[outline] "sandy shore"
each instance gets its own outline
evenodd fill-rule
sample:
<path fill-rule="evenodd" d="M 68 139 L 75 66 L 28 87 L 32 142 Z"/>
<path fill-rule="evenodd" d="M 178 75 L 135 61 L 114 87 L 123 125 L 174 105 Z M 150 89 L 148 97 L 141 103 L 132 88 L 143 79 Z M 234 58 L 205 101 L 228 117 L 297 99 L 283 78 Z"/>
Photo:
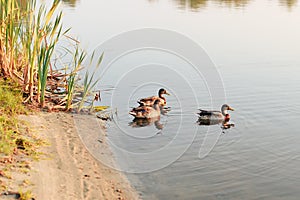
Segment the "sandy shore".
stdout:
<path fill-rule="evenodd" d="M 114 162 L 112 155 L 105 141 L 105 133 L 104 128 L 99 125 L 99 120 L 92 116 L 85 116 L 73 115 L 62 113 L 40 113 L 42 114 L 23 117 L 32 124 L 33 128 L 40 133 L 41 137 L 50 143 L 50 146 L 43 147 L 42 151 L 49 155 L 49 159 L 44 159 L 33 164 L 33 171 L 31 177 L 33 185 L 33 193 L 37 199 L 64 199 L 106 199 L 110 200 L 115 199 L 140 199 L 136 191 L 132 188 L 124 175 L 117 171 L 106 166 L 94 158 L 83 144 L 82 140 L 84 140 L 83 136 L 97 138 L 98 142 L 94 148 L 98 148 L 98 152 L 105 156 L 110 162 Z M 84 128 L 84 135 L 77 132 Z M 74 124 L 74 118 L 76 118 L 76 124 Z M 98 125 L 94 121 L 98 120 Z"/>

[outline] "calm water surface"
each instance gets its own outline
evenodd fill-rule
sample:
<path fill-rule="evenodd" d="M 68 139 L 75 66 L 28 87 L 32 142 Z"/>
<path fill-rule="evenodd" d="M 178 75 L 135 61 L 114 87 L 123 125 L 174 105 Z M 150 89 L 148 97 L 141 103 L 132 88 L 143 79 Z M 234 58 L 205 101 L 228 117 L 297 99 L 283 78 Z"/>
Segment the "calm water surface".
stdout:
<path fill-rule="evenodd" d="M 300 195 L 300 138 L 298 125 L 300 118 L 300 7 L 298 0 L 245 0 L 237 1 L 201 0 L 195 1 L 173 0 L 113 0 L 109 1 L 99 0 L 80 0 L 68 1 L 64 0 L 64 4 L 66 24 L 73 27 L 72 32 L 79 37 L 84 47 L 92 49 L 116 35 L 139 28 L 160 28 L 174 31 L 186 36 L 204 48 L 217 69 L 223 81 L 226 97 L 225 101 L 236 109 L 231 114 L 235 127 L 223 131 L 219 125 L 209 127 L 197 125 L 196 108 L 211 108 L 210 94 L 203 77 L 193 77 L 193 70 L 180 59 L 164 52 L 148 50 L 132 53 L 112 64 L 98 87 L 103 90 L 103 105 L 113 105 L 119 113 L 108 125 L 108 138 L 115 153 L 121 169 L 132 172 L 127 175 L 143 199 L 299 199 Z M 161 117 L 160 121 L 151 122 L 149 126 L 141 127 L 131 127 L 132 117 L 128 115 L 130 107 L 137 106 L 136 101 L 139 97 L 154 95 L 161 86 L 167 88 L 172 95 L 167 98 L 171 111 Z M 120 78 L 128 65 L 139 65 L 147 64 Z M 206 152 L 205 156 L 199 158 L 200 150 Z M 167 67 L 152 63 L 168 63 Z M 185 69 L 183 73 L 174 73 L 179 71 Z M 219 99 L 220 107 L 223 100 Z M 187 84 L 186 78 L 192 85 Z"/>

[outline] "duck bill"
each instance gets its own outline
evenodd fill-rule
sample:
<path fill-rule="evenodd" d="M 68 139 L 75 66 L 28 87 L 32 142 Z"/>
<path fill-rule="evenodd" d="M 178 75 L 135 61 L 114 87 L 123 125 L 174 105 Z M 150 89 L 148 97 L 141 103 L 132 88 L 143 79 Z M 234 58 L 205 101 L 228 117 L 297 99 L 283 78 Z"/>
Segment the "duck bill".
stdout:
<path fill-rule="evenodd" d="M 169 95 L 171 94 L 167 92 L 164 94 Z"/>
<path fill-rule="evenodd" d="M 228 110 L 234 111 L 234 108 L 230 107 L 229 106 Z"/>

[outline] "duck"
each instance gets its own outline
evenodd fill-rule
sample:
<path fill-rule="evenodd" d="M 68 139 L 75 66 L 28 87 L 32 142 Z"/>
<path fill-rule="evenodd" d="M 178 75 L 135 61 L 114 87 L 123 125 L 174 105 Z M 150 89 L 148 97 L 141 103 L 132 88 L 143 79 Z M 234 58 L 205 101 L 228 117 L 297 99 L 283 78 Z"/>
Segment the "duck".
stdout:
<path fill-rule="evenodd" d="M 164 88 L 160 88 L 158 92 L 158 96 L 153 96 L 145 98 L 143 98 L 137 101 L 140 105 L 141 106 L 153 106 L 154 102 L 157 100 L 159 100 L 159 106 L 163 106 L 166 105 L 166 98 L 162 95 L 167 94 L 165 95 L 170 95 Z"/>
<path fill-rule="evenodd" d="M 152 118 L 159 117 L 161 113 L 159 104 L 160 104 L 161 101 L 158 99 L 157 98 L 154 102 L 153 106 L 140 106 L 132 109 L 129 113 L 129 114 L 133 116 L 137 119 L 148 119 Z"/>
<path fill-rule="evenodd" d="M 201 111 L 197 114 L 199 115 L 199 119 L 198 120 L 199 124 L 204 125 L 210 125 L 217 124 L 223 122 L 229 122 L 230 118 L 230 114 L 229 116 L 228 110 L 234 111 L 234 109 L 228 105 L 227 104 L 223 104 L 221 108 L 221 111 L 210 111 L 199 109 Z"/>

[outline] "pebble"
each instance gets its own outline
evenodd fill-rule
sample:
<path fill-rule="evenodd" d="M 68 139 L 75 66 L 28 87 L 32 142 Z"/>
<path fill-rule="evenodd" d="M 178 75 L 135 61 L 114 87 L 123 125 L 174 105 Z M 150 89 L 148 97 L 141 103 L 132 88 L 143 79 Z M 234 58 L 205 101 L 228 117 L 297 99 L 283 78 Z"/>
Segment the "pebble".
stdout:
<path fill-rule="evenodd" d="M 122 193 L 122 191 L 123 190 L 119 189 L 114 190 L 119 193 Z"/>

